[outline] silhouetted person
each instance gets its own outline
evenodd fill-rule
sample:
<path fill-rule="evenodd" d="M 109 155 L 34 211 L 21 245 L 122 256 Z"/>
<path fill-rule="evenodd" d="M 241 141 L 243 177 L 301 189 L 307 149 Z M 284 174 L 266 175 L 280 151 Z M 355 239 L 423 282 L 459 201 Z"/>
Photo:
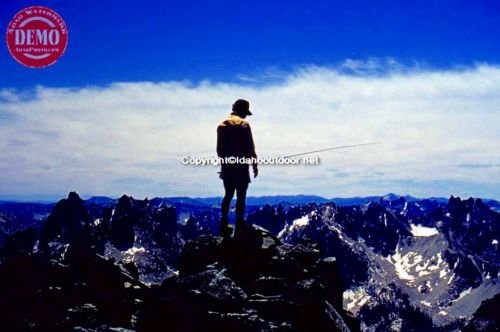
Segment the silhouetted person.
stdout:
<path fill-rule="evenodd" d="M 220 124 L 217 129 L 217 153 L 219 157 L 224 158 L 232 157 L 241 158 L 257 158 L 250 126 L 248 122 L 244 120 L 247 115 L 252 115 L 249 109 L 249 102 L 239 98 L 232 106 L 232 112 L 229 117 Z M 244 224 L 244 217 L 246 194 L 250 182 L 249 163 L 236 164 L 222 163 L 220 176 L 223 181 L 225 192 L 221 205 L 222 214 L 220 228 L 221 234 L 227 237 L 230 233 L 230 229 L 228 226 L 228 217 L 231 200 L 233 199 L 235 191 L 237 195 L 236 210 L 236 230 Z M 254 177 L 258 176 L 258 170 L 256 162 L 252 164 Z"/>

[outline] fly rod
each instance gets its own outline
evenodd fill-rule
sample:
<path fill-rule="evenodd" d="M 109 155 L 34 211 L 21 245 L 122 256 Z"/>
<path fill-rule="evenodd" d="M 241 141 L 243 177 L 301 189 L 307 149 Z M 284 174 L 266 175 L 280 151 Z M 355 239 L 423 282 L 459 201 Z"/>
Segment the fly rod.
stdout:
<path fill-rule="evenodd" d="M 329 148 L 322 149 L 294 154 L 282 157 L 284 158 L 288 158 L 300 156 L 310 154 L 321 152 L 329 151 L 333 150 L 349 148 L 363 146 L 380 144 L 380 142 L 372 142 L 368 143 L 364 143 L 351 145 L 340 146 Z"/>

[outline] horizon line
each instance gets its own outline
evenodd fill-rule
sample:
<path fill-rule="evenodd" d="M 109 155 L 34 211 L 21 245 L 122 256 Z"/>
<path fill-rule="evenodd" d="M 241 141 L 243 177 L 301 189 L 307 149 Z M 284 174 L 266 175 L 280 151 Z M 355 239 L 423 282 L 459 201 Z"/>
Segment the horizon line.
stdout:
<path fill-rule="evenodd" d="M 320 195 L 308 194 L 281 194 L 269 195 L 247 196 L 247 201 L 250 199 L 277 198 L 282 197 L 293 198 L 306 197 L 329 201 L 338 200 L 378 198 L 383 198 L 387 196 L 396 196 L 399 198 L 411 198 L 417 200 L 433 199 L 436 200 L 448 200 L 452 197 L 459 198 L 463 200 L 472 198 L 475 199 L 480 199 L 484 201 L 496 201 L 500 202 L 500 199 L 484 197 L 476 197 L 468 195 L 463 196 L 456 194 L 451 194 L 446 197 L 439 195 L 436 196 L 432 195 L 424 197 L 420 197 L 407 194 L 404 195 L 391 193 L 380 195 L 367 195 L 341 196 L 332 197 L 328 198 Z M 49 204 L 56 203 L 59 201 L 68 197 L 67 195 L 62 196 L 50 195 L 15 195 L 11 196 L 7 195 L 0 195 L 0 203 L 26 203 Z M 77 193 L 80 198 L 85 201 L 95 198 L 103 198 L 117 200 L 124 195 L 138 200 L 167 199 L 194 199 L 192 200 L 222 199 L 222 196 L 182 196 L 178 195 L 174 196 L 159 196 L 139 198 L 131 194 L 123 194 L 116 197 L 105 195 L 97 195 L 81 194 Z"/>

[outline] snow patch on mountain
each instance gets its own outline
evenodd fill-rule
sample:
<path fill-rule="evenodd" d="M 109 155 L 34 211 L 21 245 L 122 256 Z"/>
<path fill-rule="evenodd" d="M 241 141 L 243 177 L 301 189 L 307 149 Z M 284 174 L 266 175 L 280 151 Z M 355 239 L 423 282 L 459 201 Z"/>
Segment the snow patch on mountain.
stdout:
<path fill-rule="evenodd" d="M 424 300 L 420 301 L 420 303 L 428 307 L 432 308 L 432 304 L 430 302 L 426 301 L 422 301 Z"/>
<path fill-rule="evenodd" d="M 452 301 L 453 302 L 457 302 L 459 301 L 467 295 L 471 293 L 472 289 L 472 287 L 469 288 L 461 292 L 458 298 Z"/>
<path fill-rule="evenodd" d="M 401 280 L 405 280 L 411 282 L 415 280 L 415 276 L 411 275 L 409 272 L 410 270 L 422 261 L 422 257 L 415 252 L 411 252 L 411 251 L 404 255 L 401 254 L 401 251 L 396 248 L 396 253 L 393 255 L 386 258 L 394 267 L 397 274 Z"/>
<path fill-rule="evenodd" d="M 302 228 L 308 225 L 310 220 L 308 215 L 304 215 L 304 216 L 293 221 L 291 225 L 286 225 L 283 229 L 283 230 L 278 233 L 278 238 L 280 238 L 286 234 L 290 232 L 293 232 L 294 230 Z"/>
<path fill-rule="evenodd" d="M 352 314 L 356 315 L 358 311 L 364 304 L 368 302 L 371 298 L 363 287 L 357 287 L 357 288 L 344 291 L 343 296 L 343 305 L 346 310 Z"/>
<path fill-rule="evenodd" d="M 410 227 L 411 227 L 410 231 L 414 237 L 428 237 L 436 235 L 440 234 L 439 233 L 439 231 L 435 228 L 425 227 L 421 225 L 415 225 L 410 223 Z"/>
<path fill-rule="evenodd" d="M 136 261 L 136 255 L 138 255 L 146 253 L 146 249 L 143 247 L 136 247 L 134 246 L 123 252 L 123 257 L 122 261 L 125 263 L 132 263 Z"/>
<path fill-rule="evenodd" d="M 310 216 L 306 215 L 294 221 L 293 220 L 292 227 L 301 227 L 306 226 L 309 222 L 309 217 Z"/>

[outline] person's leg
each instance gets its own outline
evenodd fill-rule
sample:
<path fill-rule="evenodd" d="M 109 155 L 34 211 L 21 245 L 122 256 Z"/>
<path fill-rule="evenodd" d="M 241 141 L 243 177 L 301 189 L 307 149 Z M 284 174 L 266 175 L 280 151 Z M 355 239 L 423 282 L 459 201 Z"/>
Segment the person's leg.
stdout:
<path fill-rule="evenodd" d="M 241 183 L 236 186 L 237 201 L 236 204 L 236 224 L 244 223 L 244 217 L 246 196 L 248 187 L 248 183 Z"/>
<path fill-rule="evenodd" d="M 231 202 L 234 196 L 235 191 L 236 187 L 235 184 L 230 182 L 230 181 L 225 180 L 223 181 L 225 192 L 223 199 L 221 203 L 221 223 L 220 227 L 221 229 L 225 228 L 228 224 L 228 218 L 230 207 Z"/>

